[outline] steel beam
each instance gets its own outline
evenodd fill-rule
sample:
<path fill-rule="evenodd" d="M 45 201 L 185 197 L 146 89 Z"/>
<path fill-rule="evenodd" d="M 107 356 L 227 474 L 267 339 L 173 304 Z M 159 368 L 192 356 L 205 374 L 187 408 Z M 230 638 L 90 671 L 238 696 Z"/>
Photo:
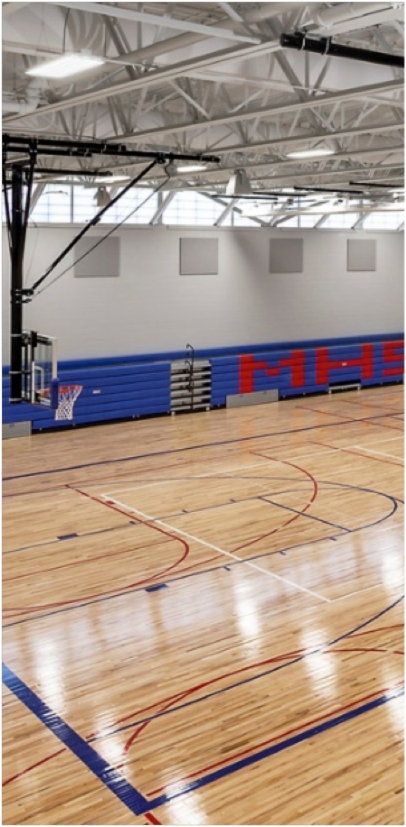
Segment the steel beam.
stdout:
<path fill-rule="evenodd" d="M 18 11 L 23 7 L 30 4 L 27 2 L 7 2 L 2 4 L 2 13 L 3 19 L 8 17 L 14 13 Z"/>
<path fill-rule="evenodd" d="M 317 143 L 329 136 L 323 132 L 318 134 L 310 133 L 287 137 L 274 138 L 267 141 L 255 142 L 247 144 L 239 144 L 215 149 L 218 156 L 247 151 L 251 152 L 255 151 L 268 150 L 272 147 L 285 146 L 293 146 L 299 144 L 310 144 Z M 395 124 L 387 124 L 366 126 L 358 128 L 352 128 L 336 130 L 331 134 L 331 138 L 354 137 L 365 134 L 371 135 L 388 133 L 394 131 L 403 130 L 404 126 L 403 121 Z"/>
<path fill-rule="evenodd" d="M 151 25 L 169 28 L 173 28 L 179 31 L 193 32 L 208 37 L 214 37 L 236 41 L 251 43 L 259 43 L 260 39 L 251 35 L 237 33 L 228 29 L 224 29 L 169 17 L 167 15 L 153 14 L 137 11 L 116 6 L 108 3 L 88 2 L 57 2 L 54 4 L 92 14 L 98 14 L 128 21 L 145 23 Z"/>
<path fill-rule="evenodd" d="M 303 101 L 295 101 L 253 111 L 239 112 L 237 117 L 231 114 L 209 120 L 205 123 L 205 127 L 213 127 L 234 124 L 235 120 L 239 122 L 253 120 L 257 118 L 269 118 L 297 110 L 314 109 L 322 106 L 333 105 L 338 101 L 345 101 L 369 96 L 379 92 L 394 92 L 403 90 L 404 84 L 402 80 L 398 80 L 384 82 L 322 95 Z M 201 128 L 201 123 L 189 122 L 169 125 L 122 136 L 120 140 L 124 142 L 144 142 L 151 139 L 178 132 L 188 133 L 193 131 L 197 128 Z M 38 108 L 37 114 L 41 113 L 45 108 Z"/>
<path fill-rule="evenodd" d="M 80 104 L 95 100 L 105 100 L 109 97 L 119 95 L 149 86 L 160 84 L 173 79 L 187 76 L 189 71 L 216 65 L 236 59 L 250 59 L 280 49 L 279 41 L 272 40 L 256 45 L 242 46 L 226 49 L 196 58 L 192 58 L 160 69 L 152 69 L 140 77 L 134 80 L 117 83 L 105 88 L 81 93 L 37 108 L 34 115 L 40 115 L 71 108 Z M 32 117 L 32 113 L 22 113 L 3 119 L 3 125 L 28 117 Z"/>

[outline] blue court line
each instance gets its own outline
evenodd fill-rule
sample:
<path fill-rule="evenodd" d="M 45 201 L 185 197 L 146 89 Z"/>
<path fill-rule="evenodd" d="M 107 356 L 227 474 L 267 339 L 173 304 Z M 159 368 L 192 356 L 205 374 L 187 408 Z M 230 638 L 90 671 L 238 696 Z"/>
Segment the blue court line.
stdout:
<path fill-rule="evenodd" d="M 146 592 L 145 586 L 139 586 L 131 589 L 107 596 L 79 603 L 73 606 L 68 606 L 30 617 L 4 624 L 1 628 L 5 629 L 31 622 L 59 614 L 78 609 L 94 604 L 112 600 L 139 592 Z M 203 569 L 203 570 L 168 578 L 166 583 L 173 583 L 217 571 L 224 570 L 224 564 Z M 274 551 L 261 553 L 261 554 L 235 561 L 230 561 L 229 566 L 237 566 L 248 561 L 254 560 L 260 557 L 272 556 L 281 553 L 281 550 Z M 309 545 L 308 541 L 282 549 L 283 552 Z M 328 538 L 323 537 L 312 541 L 312 543 L 322 542 Z"/>
<path fill-rule="evenodd" d="M 116 770 L 112 767 L 79 735 L 3 663 L 3 681 L 6 686 L 73 754 L 126 806 L 136 815 L 141 815 L 166 803 L 174 798 L 202 787 L 286 749 L 343 723 L 385 703 L 402 694 L 402 689 L 382 697 L 295 736 L 207 775 L 187 784 L 182 788 L 149 801 Z M 339 637 L 309 654 L 313 654 L 338 642 L 378 619 L 403 600 L 403 596 L 382 611 L 344 635 Z M 288 666 L 308 656 L 308 654 L 281 666 Z"/>
<path fill-rule="evenodd" d="M 164 717 L 190 707 L 244 685 L 252 683 L 262 678 L 287 668 L 304 660 L 309 657 L 326 650 L 337 643 L 349 637 L 381 617 L 404 600 L 404 594 L 388 607 L 366 621 L 351 630 L 331 641 L 311 651 L 307 652 L 277 666 L 250 677 L 229 685 L 221 689 L 215 690 L 205 695 L 191 700 L 152 715 L 92 737 L 89 741 L 90 743 L 107 738 L 120 732 L 132 729 L 144 723 Z"/>
<path fill-rule="evenodd" d="M 330 522 L 323 519 L 307 513 L 302 512 L 292 508 L 285 505 L 280 504 L 266 498 L 267 495 L 258 497 L 261 501 L 266 502 L 275 506 L 309 519 L 322 523 L 330 527 L 334 527 L 348 533 L 352 533 L 352 529 L 347 528 Z"/>
<path fill-rule="evenodd" d="M 156 517 L 149 521 L 151 523 L 174 518 L 186 514 L 191 515 L 205 511 L 210 511 L 220 508 L 224 508 L 230 505 L 239 504 L 261 499 L 272 494 L 280 495 L 290 493 L 303 493 L 303 488 L 299 489 L 291 489 L 284 491 L 266 492 L 262 495 L 254 495 L 250 497 L 242 498 L 237 500 L 231 499 L 222 503 L 199 508 L 166 514 Z M 244 477 L 236 475 L 229 475 L 226 477 L 222 476 L 221 479 L 228 480 L 244 480 L 248 479 L 251 481 L 265 479 L 263 480 L 274 481 L 276 478 L 264 477 Z M 213 479 L 213 477 L 209 477 L 209 481 Z"/>
<path fill-rule="evenodd" d="M 119 530 L 123 530 L 130 525 L 142 525 L 141 521 L 137 522 L 131 520 L 128 523 L 120 525 L 97 530 L 89 532 L 86 532 L 67 536 L 71 536 L 80 539 L 105 533 Z M 34 544 L 21 547 L 17 547 L 3 552 L 3 556 L 6 555 L 27 550 L 54 545 L 62 539 L 61 537 L 56 537 L 55 539 L 46 541 L 41 543 Z M 66 540 L 66 536 L 62 538 Z"/>
<path fill-rule="evenodd" d="M 312 426 L 252 436 L 196 445 L 175 449 L 125 457 L 104 460 L 64 467 L 3 477 L 3 481 L 33 477 L 98 466 L 135 461 L 136 460 L 158 456 L 169 455 L 218 446 L 238 443 L 260 439 L 271 438 L 294 433 L 298 433 L 331 427 L 338 427 L 345 424 L 350 424 L 382 418 L 388 418 L 387 413 L 373 416 L 356 419 L 344 420 L 338 423 L 327 423 L 323 425 Z"/>
<path fill-rule="evenodd" d="M 208 785 L 240 770 L 248 767 L 278 753 L 360 716 L 404 694 L 404 688 L 392 691 L 390 695 L 384 695 L 353 710 L 349 711 L 276 744 L 264 749 L 257 753 L 243 758 L 193 781 L 189 781 L 181 788 L 175 788 L 173 792 L 166 793 L 149 801 L 149 806 L 151 810 L 163 805 L 178 797 L 189 793 Z"/>
<path fill-rule="evenodd" d="M 2 628 L 4 629 L 34 621 L 58 614 L 78 609 L 90 605 L 111 600 L 141 591 L 145 591 L 145 587 L 135 587 L 134 589 L 123 591 L 116 594 L 79 603 L 73 606 L 68 606 L 48 612 L 43 613 L 30 617 L 4 624 Z M 353 529 L 346 529 L 345 533 L 355 533 L 362 530 L 379 524 L 390 518 L 396 511 L 398 507 L 397 502 L 404 504 L 402 500 L 391 495 L 371 489 L 364 488 L 359 486 L 352 486 L 346 483 L 342 483 L 327 481 L 319 481 L 320 484 L 363 491 L 368 493 L 372 493 L 390 500 L 393 504 L 392 510 L 381 518 L 369 524 Z M 236 566 L 247 562 L 299 548 L 309 545 L 309 541 L 269 552 L 264 552 L 239 560 L 230 562 L 228 566 Z M 175 582 L 219 570 L 225 567 L 220 565 L 210 568 L 168 579 L 168 582 Z M 311 545 L 331 538 L 322 537 L 311 541 Z M 105 529 L 101 531 L 115 530 L 122 527 L 115 527 L 112 529 Z M 142 523 L 134 523 L 137 525 Z"/>
<path fill-rule="evenodd" d="M 138 790 L 127 782 L 125 778 L 106 761 L 78 734 L 25 684 L 13 671 L 3 664 L 2 671 L 3 682 L 7 687 L 63 744 L 127 807 L 137 816 L 151 809 L 148 802 Z"/>
<path fill-rule="evenodd" d="M 168 587 L 167 584 L 162 582 L 157 584 L 146 587 L 144 587 L 144 591 L 149 593 L 150 592 L 154 592 Z"/>

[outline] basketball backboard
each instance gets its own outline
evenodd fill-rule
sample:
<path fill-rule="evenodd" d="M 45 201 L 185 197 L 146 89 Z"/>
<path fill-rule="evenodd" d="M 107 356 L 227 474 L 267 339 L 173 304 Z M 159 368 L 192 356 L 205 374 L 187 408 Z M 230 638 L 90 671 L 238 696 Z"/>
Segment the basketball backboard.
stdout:
<path fill-rule="evenodd" d="M 58 404 L 57 379 L 57 342 L 55 338 L 40 334 L 35 331 L 23 331 L 22 346 L 22 399 L 32 404 L 43 405 L 47 407 L 56 408 Z"/>

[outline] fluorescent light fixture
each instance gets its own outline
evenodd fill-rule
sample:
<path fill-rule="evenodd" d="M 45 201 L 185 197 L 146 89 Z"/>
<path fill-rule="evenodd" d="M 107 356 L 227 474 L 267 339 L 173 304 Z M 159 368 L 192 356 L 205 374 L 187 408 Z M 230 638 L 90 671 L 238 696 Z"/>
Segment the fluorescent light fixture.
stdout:
<path fill-rule="evenodd" d="M 334 150 L 329 149 L 325 148 L 313 148 L 313 149 L 294 151 L 286 154 L 286 158 L 299 159 L 314 158 L 328 156 L 335 154 Z"/>
<path fill-rule="evenodd" d="M 65 54 L 57 58 L 37 66 L 28 70 L 26 74 L 32 76 L 57 79 L 68 77 L 91 69 L 106 63 L 103 58 L 85 54 Z"/>
<path fill-rule="evenodd" d="M 112 185 L 116 183 L 124 182 L 130 180 L 128 176 L 111 175 L 113 176 L 98 176 L 94 179 L 94 183 L 99 184 L 108 185 Z"/>
<path fill-rule="evenodd" d="M 183 172 L 198 172 L 203 171 L 207 169 L 206 165 L 200 164 L 194 164 L 196 165 L 180 166 L 178 168 L 178 172 L 182 173 Z"/>

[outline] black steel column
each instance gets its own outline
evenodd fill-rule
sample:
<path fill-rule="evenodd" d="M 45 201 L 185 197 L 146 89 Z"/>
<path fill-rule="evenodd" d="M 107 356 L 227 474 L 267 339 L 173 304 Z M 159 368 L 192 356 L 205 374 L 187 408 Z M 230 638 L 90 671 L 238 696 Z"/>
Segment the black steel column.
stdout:
<path fill-rule="evenodd" d="M 10 365 L 10 403 L 21 403 L 22 387 L 22 326 L 23 322 L 22 315 L 23 266 L 25 235 L 24 230 L 23 197 L 23 169 L 15 164 L 12 169 L 12 176 L 11 193 L 12 197 L 11 210 L 11 315 L 10 322 L 11 342 Z"/>

